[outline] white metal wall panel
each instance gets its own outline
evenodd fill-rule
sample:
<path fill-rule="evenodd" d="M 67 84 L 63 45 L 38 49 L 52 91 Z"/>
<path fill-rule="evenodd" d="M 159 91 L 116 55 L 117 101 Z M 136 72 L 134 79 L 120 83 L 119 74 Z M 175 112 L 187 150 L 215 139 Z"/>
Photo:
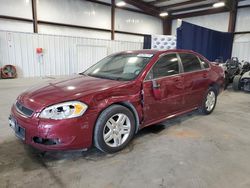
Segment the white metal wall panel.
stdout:
<path fill-rule="evenodd" d="M 111 27 L 111 7 L 106 6 L 81 0 L 42 0 L 38 2 L 37 8 L 38 18 L 39 20 L 55 22 L 71 24 L 79 25 L 97 28 L 110 29 Z"/>
<path fill-rule="evenodd" d="M 144 41 L 144 37 L 142 36 L 131 35 L 127 34 L 115 33 L 115 40 L 124 41 L 140 42 L 143 42 Z"/>
<path fill-rule="evenodd" d="M 29 23 L 21 21 L 10 20 L 4 19 L 0 19 L 0 30 L 13 31 L 27 32 L 32 33 L 33 31 L 33 24 L 31 23 Z"/>
<path fill-rule="evenodd" d="M 100 46 L 82 45 L 78 45 L 77 48 L 77 67 L 74 68 L 77 68 L 73 71 L 76 72 L 82 72 L 84 71 L 91 66 L 100 60 L 107 56 L 107 47 L 105 46 Z"/>
<path fill-rule="evenodd" d="M 236 32 L 243 31 L 250 31 L 250 8 L 240 8 L 242 9 L 238 9 L 237 18 L 236 25 L 236 29 L 235 27 Z"/>
<path fill-rule="evenodd" d="M 32 19 L 32 15 L 31 0 L 0 0 L 0 15 L 2 15 L 18 17 Z"/>
<path fill-rule="evenodd" d="M 240 58 L 238 59 L 240 60 L 245 60 L 250 61 L 250 34 L 237 34 L 239 35 L 235 35 L 235 39 L 234 40 L 232 56 Z"/>
<path fill-rule="evenodd" d="M 116 18 L 115 25 L 115 30 L 131 32 L 147 34 L 162 34 L 163 32 L 163 28 L 161 19 L 151 16 L 143 14 L 120 9 L 116 9 L 115 14 Z"/>
<path fill-rule="evenodd" d="M 238 6 L 246 5 L 250 5 L 250 1 L 248 0 L 244 0 L 246 1 L 240 1 L 238 2 Z"/>
<path fill-rule="evenodd" d="M 250 61 L 250 34 L 237 34 L 236 36 L 235 34 L 233 46 L 232 56 L 235 56 L 242 60 Z M 236 29 L 235 27 L 236 32 L 247 31 L 249 31 L 250 29 L 250 8 L 243 8 L 238 10 L 236 24 Z"/>
<path fill-rule="evenodd" d="M 229 13 L 227 12 L 223 13 L 221 13 L 209 15 L 199 16 L 195 17 L 183 18 L 182 20 L 204 27 L 219 31 L 226 32 L 228 31 L 229 17 Z M 176 19 L 172 21 L 172 35 L 176 35 L 177 24 L 177 20 Z"/>
<path fill-rule="evenodd" d="M 108 54 L 114 53 L 120 51 L 142 49 L 144 43 L 138 42 L 114 41 L 108 40 L 76 37 L 60 36 L 50 35 L 34 34 L 13 32 L 0 31 L 0 66 L 11 64 L 17 66 L 18 73 L 19 77 L 53 76 L 54 75 L 66 75 L 78 73 L 78 57 L 84 58 L 91 57 L 93 60 L 90 64 L 82 66 L 85 67 L 92 65 L 94 60 L 98 60 L 104 55 L 104 50 Z M 82 49 L 79 51 L 79 46 L 92 46 L 104 47 L 100 49 L 98 47 L 95 51 L 91 50 L 87 56 L 83 56 L 89 52 Z M 43 56 L 39 58 L 39 57 L 36 53 L 36 48 L 43 48 Z"/>

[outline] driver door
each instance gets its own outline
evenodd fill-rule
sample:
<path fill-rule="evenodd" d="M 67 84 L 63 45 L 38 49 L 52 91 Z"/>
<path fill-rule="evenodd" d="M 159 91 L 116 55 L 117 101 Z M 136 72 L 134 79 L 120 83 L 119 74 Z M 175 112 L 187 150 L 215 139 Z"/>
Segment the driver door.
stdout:
<path fill-rule="evenodd" d="M 183 94 L 184 92 L 183 77 L 179 74 L 181 71 L 181 66 L 176 54 L 172 53 L 173 54 L 165 54 L 159 58 L 159 60 L 154 64 L 152 68 L 149 72 L 143 84 L 144 100 L 144 123 L 147 124 L 153 123 L 159 120 L 176 113 L 182 110 L 184 103 L 184 98 Z"/>

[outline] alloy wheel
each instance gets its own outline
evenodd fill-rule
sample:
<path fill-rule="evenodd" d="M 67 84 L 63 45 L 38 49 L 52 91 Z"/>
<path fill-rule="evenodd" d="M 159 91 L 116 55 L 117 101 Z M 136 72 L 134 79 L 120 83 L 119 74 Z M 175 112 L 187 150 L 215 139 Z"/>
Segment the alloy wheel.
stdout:
<path fill-rule="evenodd" d="M 214 107 L 215 105 L 216 97 L 214 91 L 209 91 L 207 95 L 205 106 L 207 110 L 207 111 L 211 111 Z"/>
<path fill-rule="evenodd" d="M 110 118 L 109 118 L 104 127 L 103 132 L 103 138 L 106 144 L 111 147 L 118 147 L 122 145 L 128 138 L 131 130 L 131 124 L 130 120 L 127 115 L 126 115 L 122 113 L 119 113 L 114 115 Z"/>

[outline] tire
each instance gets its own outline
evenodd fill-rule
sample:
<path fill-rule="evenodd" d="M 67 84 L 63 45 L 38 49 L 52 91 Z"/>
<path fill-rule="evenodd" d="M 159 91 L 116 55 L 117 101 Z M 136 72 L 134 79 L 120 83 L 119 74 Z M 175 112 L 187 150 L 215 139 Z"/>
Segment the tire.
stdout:
<path fill-rule="evenodd" d="M 200 108 L 200 112 L 206 115 L 211 114 L 213 111 L 216 105 L 217 99 L 217 92 L 215 88 L 211 87 L 210 87 L 205 94 L 202 104 L 202 106 Z"/>
<path fill-rule="evenodd" d="M 114 153 L 119 151 L 126 147 L 126 146 L 130 141 L 133 137 L 135 133 L 135 119 L 133 113 L 127 108 L 123 106 L 119 105 L 112 105 L 103 111 L 99 116 L 97 120 L 94 132 L 94 143 L 97 148 L 102 151 L 108 153 Z M 118 120 L 120 119 L 121 121 Z"/>
<path fill-rule="evenodd" d="M 225 79 L 224 90 L 226 90 L 229 84 L 229 78 L 230 80 L 228 73 L 225 73 Z"/>
<path fill-rule="evenodd" d="M 233 84 L 233 89 L 236 91 L 240 90 L 240 81 L 241 77 L 242 76 L 238 75 L 234 77 Z"/>

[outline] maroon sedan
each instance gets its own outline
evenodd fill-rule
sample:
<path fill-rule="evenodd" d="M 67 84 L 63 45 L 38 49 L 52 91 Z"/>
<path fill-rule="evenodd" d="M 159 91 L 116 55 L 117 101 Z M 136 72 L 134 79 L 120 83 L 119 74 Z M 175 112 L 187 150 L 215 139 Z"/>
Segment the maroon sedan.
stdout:
<path fill-rule="evenodd" d="M 224 71 L 218 66 L 210 63 L 206 58 L 192 51 L 180 50 L 154 51 L 155 50 L 143 50 L 139 51 L 131 51 L 123 52 L 111 55 L 105 58 L 79 75 L 63 80 L 59 80 L 45 84 L 41 86 L 31 88 L 20 95 L 12 107 L 9 121 L 10 125 L 15 131 L 16 136 L 20 138 L 25 143 L 44 151 L 51 150 L 62 150 L 85 149 L 94 145 L 102 151 L 111 153 L 116 152 L 124 148 L 137 132 L 141 128 L 161 122 L 168 119 L 193 110 L 198 109 L 205 114 L 210 114 L 215 108 L 217 96 L 223 88 L 224 82 Z"/>

